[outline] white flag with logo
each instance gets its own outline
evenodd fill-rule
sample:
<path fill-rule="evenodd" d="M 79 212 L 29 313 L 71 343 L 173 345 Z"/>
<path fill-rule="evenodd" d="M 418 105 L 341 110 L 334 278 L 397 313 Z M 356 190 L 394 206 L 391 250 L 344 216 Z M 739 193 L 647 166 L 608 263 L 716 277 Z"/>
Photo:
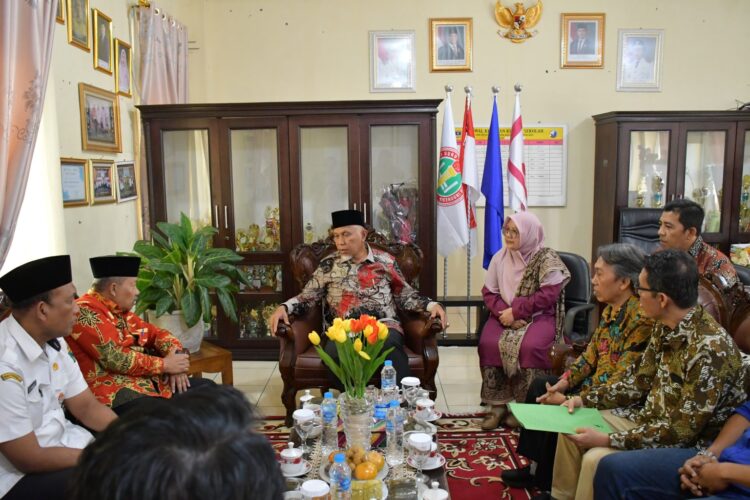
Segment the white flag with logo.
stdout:
<path fill-rule="evenodd" d="M 437 190 L 437 208 L 438 252 L 445 257 L 457 249 L 466 245 L 469 240 L 467 218 L 463 183 L 450 100 L 450 93 L 444 103 L 444 116 L 438 173 Z"/>

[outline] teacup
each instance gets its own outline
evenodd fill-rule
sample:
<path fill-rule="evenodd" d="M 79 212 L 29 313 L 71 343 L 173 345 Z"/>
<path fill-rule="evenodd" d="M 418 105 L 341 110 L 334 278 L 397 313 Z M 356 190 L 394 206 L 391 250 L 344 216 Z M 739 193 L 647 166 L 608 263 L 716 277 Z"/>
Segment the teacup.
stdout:
<path fill-rule="evenodd" d="M 287 448 L 281 451 L 280 456 L 280 466 L 283 473 L 289 475 L 300 474 L 304 469 L 305 465 L 303 457 L 303 450 L 299 448 L 294 448 L 294 443 L 290 442 Z"/>
<path fill-rule="evenodd" d="M 412 449 L 422 452 L 428 452 L 431 448 L 434 443 L 433 442 L 431 436 L 425 433 L 413 433 L 408 437 L 409 445 Z"/>
<path fill-rule="evenodd" d="M 427 398 L 423 398 L 416 401 L 416 416 L 421 419 L 426 419 L 431 418 L 434 414 L 434 410 L 435 402 Z"/>

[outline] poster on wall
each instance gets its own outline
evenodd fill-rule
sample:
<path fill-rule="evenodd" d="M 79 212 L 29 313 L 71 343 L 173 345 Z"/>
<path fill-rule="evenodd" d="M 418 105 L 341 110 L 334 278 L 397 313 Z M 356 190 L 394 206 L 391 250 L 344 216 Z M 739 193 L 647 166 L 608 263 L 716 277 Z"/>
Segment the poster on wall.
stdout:
<path fill-rule="evenodd" d="M 88 205 L 90 201 L 89 192 L 89 172 L 88 160 L 72 158 L 61 158 L 61 177 L 63 206 L 67 207 Z"/>

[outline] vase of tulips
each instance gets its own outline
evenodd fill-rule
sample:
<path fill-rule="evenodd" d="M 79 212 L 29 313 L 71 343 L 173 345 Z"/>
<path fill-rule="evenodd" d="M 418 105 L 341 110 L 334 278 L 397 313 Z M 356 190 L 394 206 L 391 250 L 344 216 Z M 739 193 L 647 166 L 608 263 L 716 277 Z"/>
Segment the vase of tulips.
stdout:
<path fill-rule="evenodd" d="M 363 315 L 356 319 L 348 319 L 336 318 L 325 334 L 335 344 L 338 355 L 338 363 L 320 347 L 321 338 L 319 334 L 313 330 L 308 336 L 323 361 L 341 382 L 346 392 L 339 398 L 341 414 L 348 448 L 358 444 L 366 450 L 370 448 L 370 436 L 373 412 L 373 408 L 365 398 L 365 388 L 367 384 L 393 348 L 383 351 L 383 346 L 388 334 L 387 326 L 368 315 Z"/>

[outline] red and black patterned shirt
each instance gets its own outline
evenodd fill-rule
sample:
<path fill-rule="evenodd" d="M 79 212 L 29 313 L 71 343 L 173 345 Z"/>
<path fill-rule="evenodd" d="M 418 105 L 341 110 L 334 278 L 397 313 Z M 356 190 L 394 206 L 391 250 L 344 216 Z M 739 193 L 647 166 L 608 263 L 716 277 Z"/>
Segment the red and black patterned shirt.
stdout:
<path fill-rule="evenodd" d="M 350 256 L 343 256 L 338 252 L 324 258 L 300 294 L 284 303 L 289 313 L 300 316 L 311 307 L 319 306 L 322 300 L 326 301 L 326 319 L 330 323 L 333 317 L 352 318 L 367 314 L 379 319 L 389 327 L 402 331 L 396 313 L 397 308 L 416 312 L 431 310 L 434 303 L 411 287 L 402 274 L 393 256 L 386 252 L 368 246 L 368 255 L 361 263 L 354 263 Z"/>
<path fill-rule="evenodd" d="M 94 291 L 90 291 L 77 300 L 80 312 L 68 342 L 80 366 L 82 373 L 93 393 L 100 402 L 111 407 L 119 406 L 143 395 L 169 398 L 173 395 L 170 386 L 163 379 L 164 357 L 173 349 L 182 349 L 181 342 L 167 331 L 146 322 L 130 311 L 122 311 L 117 304 Z"/>
<path fill-rule="evenodd" d="M 695 258 L 698 268 L 699 274 L 713 283 L 721 284 L 721 290 L 726 290 L 735 285 L 738 281 L 736 270 L 730 260 L 720 251 L 714 247 L 704 242 L 702 237 L 698 236 L 696 240 L 687 252 Z M 715 275 L 719 280 L 714 279 Z"/>

